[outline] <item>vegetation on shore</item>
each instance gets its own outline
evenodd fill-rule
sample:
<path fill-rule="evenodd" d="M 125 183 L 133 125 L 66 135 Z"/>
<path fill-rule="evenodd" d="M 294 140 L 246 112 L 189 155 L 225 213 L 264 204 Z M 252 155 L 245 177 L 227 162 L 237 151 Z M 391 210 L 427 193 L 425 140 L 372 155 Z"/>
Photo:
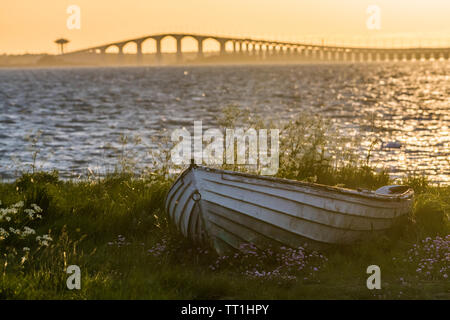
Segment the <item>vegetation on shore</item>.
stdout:
<path fill-rule="evenodd" d="M 182 238 L 169 221 L 162 204 L 173 179 L 167 177 L 167 167 L 155 168 L 139 175 L 122 158 L 116 171 L 103 177 L 90 177 L 83 180 L 60 180 L 57 172 L 29 171 L 13 182 L 0 183 L 0 299 L 423 299 L 450 299 L 450 227 L 448 216 L 450 209 L 450 187 L 434 186 L 423 177 L 408 177 L 402 182 L 413 187 L 416 193 L 413 211 L 406 222 L 380 237 L 349 246 L 333 248 L 320 253 L 303 248 L 283 248 L 261 251 L 249 244 L 240 253 L 230 256 L 219 257 L 209 247 L 202 247 Z M 386 172 L 373 170 L 367 162 L 361 162 L 339 152 L 320 119 L 311 118 L 286 125 L 280 148 L 282 152 L 279 175 L 284 177 L 350 187 L 361 186 L 373 189 L 392 182 Z M 68 265 L 79 265 L 82 275 L 81 290 L 68 290 L 65 283 L 68 275 L 65 271 Z M 374 264 L 381 267 L 382 290 L 368 290 L 366 286 L 367 267 Z M 311 125 L 308 139 L 300 141 L 306 125 Z"/>

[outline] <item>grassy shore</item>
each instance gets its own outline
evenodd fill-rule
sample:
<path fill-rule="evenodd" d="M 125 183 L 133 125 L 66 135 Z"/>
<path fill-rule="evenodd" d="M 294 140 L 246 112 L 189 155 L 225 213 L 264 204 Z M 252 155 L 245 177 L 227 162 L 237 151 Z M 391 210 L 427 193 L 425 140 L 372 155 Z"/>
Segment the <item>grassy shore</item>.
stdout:
<path fill-rule="evenodd" d="M 306 248 L 276 248 L 261 251 L 248 244 L 240 254 L 219 257 L 209 247 L 203 247 L 183 239 L 171 224 L 163 207 L 164 198 L 173 181 L 167 174 L 167 167 L 156 167 L 136 175 L 136 157 L 132 152 L 128 155 L 126 147 L 121 148 L 117 170 L 105 176 L 89 177 L 82 180 L 61 180 L 56 172 L 41 172 L 33 165 L 14 182 L 0 183 L 0 299 L 420 299 L 450 299 L 450 227 L 448 216 L 450 209 L 450 188 L 431 185 L 424 177 L 410 177 L 401 181 L 392 181 L 386 172 L 373 169 L 370 165 L 370 152 L 362 162 L 347 149 L 339 147 L 349 143 L 344 138 L 332 136 L 334 131 L 320 118 L 302 116 L 283 127 L 280 140 L 280 167 L 277 176 L 353 188 L 359 187 L 373 189 L 392 183 L 402 183 L 412 186 L 416 193 L 413 211 L 406 221 L 382 236 L 349 246 L 331 248 L 323 252 L 315 252 Z M 233 107 L 224 111 L 224 117 L 220 120 L 224 127 L 235 127 L 250 117 L 244 112 Z M 67 290 L 66 283 L 68 276 L 66 270 L 69 265 L 78 265 L 81 270 L 81 290 Z M 381 290 L 367 290 L 367 267 L 371 265 L 378 265 L 381 270 Z M 272 127 L 271 125 L 252 122 L 251 127 Z M 33 160 L 38 157 L 37 151 L 33 151 Z M 159 163 L 166 164 L 165 159 L 160 159 Z"/>
<path fill-rule="evenodd" d="M 22 230 L 26 225 L 37 233 L 30 235 L 11 235 L 0 242 L 1 258 L 0 298 L 5 299 L 245 299 L 377 299 L 382 298 L 405 299 L 430 298 L 449 299 L 449 280 L 443 276 L 449 273 L 449 237 L 445 238 L 450 232 L 447 215 L 450 207 L 450 187 L 431 187 L 420 178 L 408 181 L 417 189 L 414 210 L 408 222 L 380 238 L 346 247 L 337 247 L 315 255 L 306 249 L 293 265 L 279 274 L 263 274 L 265 270 L 273 270 L 277 261 L 267 258 L 262 252 L 254 253 L 250 249 L 245 254 L 221 259 L 209 248 L 202 248 L 181 238 L 171 225 L 163 208 L 163 201 L 171 181 L 156 175 L 136 178 L 130 175 L 117 173 L 99 179 L 74 182 L 58 180 L 57 173 L 40 173 L 26 174 L 15 182 L 0 184 L 1 206 L 3 211 L 14 208 L 9 214 L 13 219 L 8 222 L 3 218 L 0 225 L 5 231 L 10 227 Z M 76 264 L 82 270 L 82 289 L 69 291 L 66 287 L 66 266 Z M 373 264 L 380 266 L 382 277 L 382 290 L 371 290 L 366 287 L 367 267 Z M 423 272 L 418 270 L 425 259 L 433 259 L 432 267 L 425 266 Z M 295 267 L 298 260 L 306 265 L 301 269 Z M 260 271 L 255 273 L 253 267 L 259 263 Z M 43 238 L 38 241 L 34 239 L 40 234 Z"/>

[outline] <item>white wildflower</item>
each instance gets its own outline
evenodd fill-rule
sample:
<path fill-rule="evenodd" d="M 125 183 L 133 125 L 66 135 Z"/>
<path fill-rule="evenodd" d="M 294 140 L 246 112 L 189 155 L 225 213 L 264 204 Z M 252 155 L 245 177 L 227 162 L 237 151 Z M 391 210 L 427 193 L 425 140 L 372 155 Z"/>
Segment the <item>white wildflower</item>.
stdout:
<path fill-rule="evenodd" d="M 22 208 L 24 206 L 24 202 L 22 201 L 20 201 L 13 205 L 14 208 Z"/>
<path fill-rule="evenodd" d="M 37 233 L 35 231 L 35 230 L 26 226 L 24 228 L 23 234 L 25 235 L 29 235 Z"/>
<path fill-rule="evenodd" d="M 4 240 L 4 239 L 8 238 L 9 234 L 5 229 L 1 228 L 0 229 L 0 240 Z"/>
<path fill-rule="evenodd" d="M 31 206 L 36 213 L 42 213 L 43 210 L 36 204 L 31 204 Z"/>
<path fill-rule="evenodd" d="M 11 227 L 9 229 L 10 233 L 20 235 L 21 233 L 22 232 L 18 229 L 15 229 Z"/>
<path fill-rule="evenodd" d="M 34 213 L 36 212 L 32 209 L 26 209 L 25 208 L 24 213 L 27 214 L 30 219 L 33 219 L 34 217 Z"/>

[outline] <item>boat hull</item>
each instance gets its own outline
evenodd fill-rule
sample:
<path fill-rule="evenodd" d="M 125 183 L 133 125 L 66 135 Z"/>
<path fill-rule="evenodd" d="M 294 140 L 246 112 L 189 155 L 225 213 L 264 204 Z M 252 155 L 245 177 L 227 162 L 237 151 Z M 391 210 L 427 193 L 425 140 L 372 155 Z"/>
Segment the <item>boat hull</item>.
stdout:
<path fill-rule="evenodd" d="M 390 228 L 410 211 L 413 197 L 412 189 L 404 190 L 399 194 L 379 194 L 375 192 L 350 190 L 282 179 L 272 178 L 221 170 L 192 166 L 179 177 L 170 190 L 166 200 L 166 209 L 171 219 L 185 236 L 197 241 L 210 241 L 219 253 L 231 249 L 238 249 L 242 243 L 253 243 L 260 248 L 272 245 L 282 245 L 296 247 L 307 244 L 320 247 L 338 244 L 348 244 L 372 235 L 380 233 Z"/>

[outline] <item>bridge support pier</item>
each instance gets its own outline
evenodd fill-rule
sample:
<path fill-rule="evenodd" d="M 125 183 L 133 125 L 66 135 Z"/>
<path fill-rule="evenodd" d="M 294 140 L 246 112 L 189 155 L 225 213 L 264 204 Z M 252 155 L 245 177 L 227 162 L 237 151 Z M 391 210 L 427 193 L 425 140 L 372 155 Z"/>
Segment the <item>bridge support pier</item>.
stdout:
<path fill-rule="evenodd" d="M 343 54 L 344 58 L 342 59 L 347 62 L 348 62 L 352 60 L 351 58 L 352 56 L 351 57 L 351 52 L 347 51 L 344 51 Z"/>
<path fill-rule="evenodd" d="M 329 60 L 332 61 L 336 61 L 337 59 L 337 52 L 334 50 L 330 50 L 329 53 Z"/>
<path fill-rule="evenodd" d="M 124 52 L 123 50 L 124 44 L 118 46 L 119 50 L 118 55 L 118 62 L 121 64 L 125 63 L 124 62 Z"/>
<path fill-rule="evenodd" d="M 197 58 L 201 59 L 201 57 L 202 59 L 204 55 L 203 52 L 203 40 L 205 39 L 198 39 L 200 38 L 197 39 L 198 47 Z"/>
<path fill-rule="evenodd" d="M 276 56 L 279 57 L 283 54 L 283 50 L 282 46 L 276 46 Z"/>
<path fill-rule="evenodd" d="M 220 46 L 220 55 L 222 55 L 222 56 L 226 54 L 226 40 L 221 40 L 220 42 L 219 40 Z"/>
<path fill-rule="evenodd" d="M 320 58 L 320 50 L 318 48 L 314 48 L 314 54 L 313 58 L 316 60 L 319 60 Z"/>
<path fill-rule="evenodd" d="M 161 64 L 162 60 L 162 56 L 161 43 L 162 38 L 160 37 L 156 38 L 155 37 L 156 45 L 156 62 L 157 64 Z"/>
<path fill-rule="evenodd" d="M 264 59 L 264 53 L 263 46 L 264 46 L 261 42 L 259 45 L 259 52 L 258 50 L 259 57 L 260 59 Z"/>
<path fill-rule="evenodd" d="M 137 60 L 137 64 L 139 65 L 143 63 L 143 59 L 142 46 L 142 42 L 136 42 L 137 50 L 137 54 L 136 56 Z"/>
<path fill-rule="evenodd" d="M 176 60 L 178 63 L 182 61 L 182 47 L 181 42 L 182 38 L 180 37 L 176 37 Z"/>
<path fill-rule="evenodd" d="M 102 64 L 106 63 L 106 49 L 108 48 L 104 47 L 102 48 L 100 48 L 100 57 L 101 63 L 104 63 Z"/>
<path fill-rule="evenodd" d="M 248 57 L 250 54 L 250 44 L 251 43 L 247 42 L 245 44 L 245 53 Z"/>

